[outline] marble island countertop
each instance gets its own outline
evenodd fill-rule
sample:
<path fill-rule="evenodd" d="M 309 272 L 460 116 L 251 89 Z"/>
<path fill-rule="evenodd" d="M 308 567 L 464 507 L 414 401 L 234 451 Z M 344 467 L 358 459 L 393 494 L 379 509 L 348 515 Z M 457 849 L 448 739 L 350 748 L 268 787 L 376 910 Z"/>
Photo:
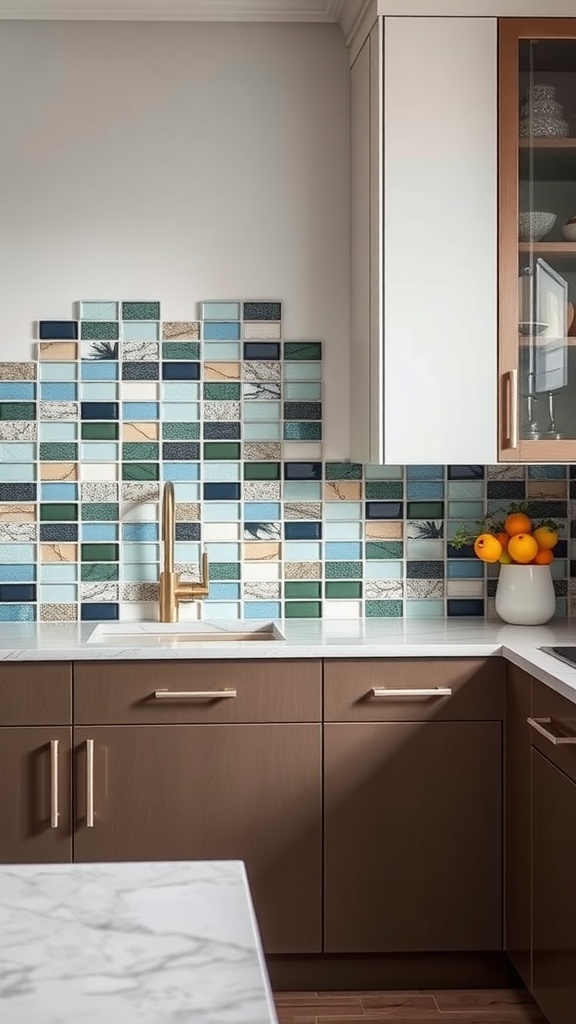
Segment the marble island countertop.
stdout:
<path fill-rule="evenodd" d="M 478 657 L 503 656 L 576 703 L 576 670 L 539 650 L 542 645 L 576 644 L 576 620 L 554 619 L 542 626 L 516 626 L 497 621 L 472 618 L 414 620 L 400 619 L 333 620 L 285 620 L 273 624 L 284 638 L 279 640 L 184 642 L 165 636 L 159 639 L 153 623 L 119 623 L 117 632 L 107 635 L 108 623 L 102 623 L 103 637 L 97 644 L 91 640 L 97 623 L 0 624 L 0 661 L 150 660 L 320 658 Z M 212 622 L 210 628 L 224 633 L 263 628 L 261 623 Z M 207 629 L 208 623 L 195 623 L 196 628 Z M 190 628 L 190 623 L 182 625 L 181 630 Z"/>
<path fill-rule="evenodd" d="M 0 866 L 0 1019 L 5 1024 L 172 1024 L 185 1021 L 196 1024 L 277 1024 L 243 863 L 231 862 L 175 862 Z"/>

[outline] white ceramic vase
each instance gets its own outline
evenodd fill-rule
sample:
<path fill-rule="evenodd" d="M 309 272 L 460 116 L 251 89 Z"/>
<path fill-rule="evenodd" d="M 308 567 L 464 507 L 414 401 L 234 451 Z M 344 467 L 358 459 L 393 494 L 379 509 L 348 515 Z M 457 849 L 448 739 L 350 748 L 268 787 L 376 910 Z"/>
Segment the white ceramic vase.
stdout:
<path fill-rule="evenodd" d="M 501 565 L 496 594 L 495 604 L 497 613 L 505 622 L 523 625 L 538 625 L 546 622 L 554 615 L 556 607 L 556 599 L 549 565 L 510 565 Z"/>

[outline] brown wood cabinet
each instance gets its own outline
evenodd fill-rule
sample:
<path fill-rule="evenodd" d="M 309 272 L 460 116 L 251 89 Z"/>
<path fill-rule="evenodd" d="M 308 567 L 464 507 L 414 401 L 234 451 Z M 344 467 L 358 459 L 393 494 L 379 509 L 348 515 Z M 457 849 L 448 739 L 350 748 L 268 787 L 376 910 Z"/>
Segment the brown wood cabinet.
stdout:
<path fill-rule="evenodd" d="M 531 731 L 528 720 L 532 712 L 532 677 L 511 663 L 508 667 L 506 696 L 505 771 L 505 949 L 528 988 L 532 988 L 532 904 L 532 865 L 531 832 L 532 799 L 531 784 Z"/>

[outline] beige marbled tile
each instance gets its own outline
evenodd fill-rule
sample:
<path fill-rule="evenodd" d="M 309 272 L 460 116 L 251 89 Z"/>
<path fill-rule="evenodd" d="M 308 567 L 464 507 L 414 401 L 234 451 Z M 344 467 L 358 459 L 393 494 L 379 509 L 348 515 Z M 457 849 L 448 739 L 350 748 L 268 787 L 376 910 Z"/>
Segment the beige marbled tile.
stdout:
<path fill-rule="evenodd" d="M 38 353 L 40 361 L 69 361 L 77 359 L 78 351 L 78 344 L 74 341 L 40 341 L 38 347 Z"/>
<path fill-rule="evenodd" d="M 321 578 L 321 563 L 317 562 L 284 562 L 284 575 L 286 580 L 316 580 Z"/>
<path fill-rule="evenodd" d="M 150 441 L 158 440 L 159 436 L 159 426 L 157 422 L 127 422 L 122 424 L 122 440 L 127 441 Z"/>
<path fill-rule="evenodd" d="M 36 512 L 35 505 L 31 504 L 0 504 L 0 522 L 33 523 L 36 519 Z"/>
<path fill-rule="evenodd" d="M 247 542 L 243 544 L 244 558 L 248 561 L 276 561 L 280 560 L 282 547 L 281 543 L 259 542 Z"/>
<path fill-rule="evenodd" d="M 174 322 L 163 322 L 162 335 L 163 340 L 198 340 L 200 336 L 200 324 L 196 321 L 178 321 Z"/>
<path fill-rule="evenodd" d="M 42 604 L 40 607 L 40 620 L 47 622 L 59 622 L 76 621 L 78 618 L 77 604 Z"/>
<path fill-rule="evenodd" d="M 208 362 L 204 364 L 204 379 L 214 381 L 230 381 L 239 380 L 241 376 L 241 364 L 234 362 Z"/>
<path fill-rule="evenodd" d="M 262 322 L 248 321 L 244 323 L 243 339 L 274 340 L 278 340 L 281 336 L 281 322 L 276 321 Z"/>
<path fill-rule="evenodd" d="M 31 361 L 27 362 L 0 362 L 0 381 L 25 381 L 36 380 L 37 374 L 37 363 Z"/>
<path fill-rule="evenodd" d="M 40 462 L 40 479 L 47 481 L 74 481 L 78 479 L 78 465 L 75 463 Z"/>
<path fill-rule="evenodd" d="M 41 544 L 40 548 L 41 562 L 65 562 L 63 563 L 76 562 L 78 559 L 78 544 Z"/>
<path fill-rule="evenodd" d="M 397 521 L 375 521 L 369 522 L 367 521 L 365 525 L 365 538 L 368 540 L 401 540 L 403 537 L 404 526 L 403 522 Z"/>
<path fill-rule="evenodd" d="M 550 498 L 565 499 L 567 496 L 567 480 L 542 480 L 534 479 L 527 482 L 527 497 L 531 499 L 552 499 Z"/>
<path fill-rule="evenodd" d="M 244 596 L 245 599 L 263 600 L 275 600 L 279 599 L 281 595 L 280 590 L 280 583 L 277 581 L 246 581 L 243 586 Z"/>
<path fill-rule="evenodd" d="M 175 503 L 175 520 L 179 522 L 185 522 L 200 521 L 200 504 L 196 502 L 187 503 Z"/>
<path fill-rule="evenodd" d="M 362 481 L 329 481 L 325 483 L 324 494 L 326 501 L 360 501 L 362 497 Z"/>
<path fill-rule="evenodd" d="M 244 461 L 280 461 L 282 457 L 282 442 L 244 442 L 243 457 Z"/>
<path fill-rule="evenodd" d="M 287 520 L 320 520 L 322 516 L 322 502 L 286 502 L 284 505 L 284 518 Z"/>

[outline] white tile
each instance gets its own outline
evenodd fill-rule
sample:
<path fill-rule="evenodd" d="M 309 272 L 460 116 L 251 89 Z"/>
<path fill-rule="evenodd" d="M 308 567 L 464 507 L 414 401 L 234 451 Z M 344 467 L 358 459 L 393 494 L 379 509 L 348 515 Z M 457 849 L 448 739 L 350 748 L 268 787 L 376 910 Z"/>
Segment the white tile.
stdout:
<path fill-rule="evenodd" d="M 122 382 L 121 391 L 122 400 L 127 401 L 136 401 L 147 400 L 158 401 L 159 383 L 154 381 L 135 381 L 133 382 Z"/>
<path fill-rule="evenodd" d="M 126 502 L 122 504 L 121 520 L 125 522 L 155 522 L 159 521 L 159 506 L 154 503 L 140 503 Z"/>
<path fill-rule="evenodd" d="M 243 565 L 243 578 L 245 581 L 250 580 L 279 580 L 281 577 L 281 563 L 260 563 L 245 561 Z"/>
<path fill-rule="evenodd" d="M 119 612 L 120 620 L 125 621 L 158 621 L 158 605 L 155 603 L 129 603 L 121 602 Z"/>
<path fill-rule="evenodd" d="M 184 622 L 198 621 L 200 618 L 201 606 L 201 602 L 197 601 L 193 602 L 184 602 L 180 604 L 179 611 L 179 621 Z"/>
<path fill-rule="evenodd" d="M 297 461 L 320 460 L 322 457 L 322 444 L 315 442 L 284 442 L 284 459 L 289 461 L 292 460 Z"/>
<path fill-rule="evenodd" d="M 446 593 L 449 598 L 484 598 L 484 582 L 480 579 L 455 579 L 453 580 L 448 580 L 446 584 Z"/>
<path fill-rule="evenodd" d="M 79 462 L 80 476 L 82 481 L 114 481 L 118 479 L 119 471 L 119 467 L 117 463 L 93 463 Z"/>
<path fill-rule="evenodd" d="M 362 613 L 362 603 L 358 601 L 325 600 L 323 604 L 323 617 L 326 619 L 356 619 L 361 617 Z"/>
<path fill-rule="evenodd" d="M 236 541 L 240 540 L 240 525 L 232 522 L 226 523 L 203 523 L 202 536 L 203 541 Z"/>

